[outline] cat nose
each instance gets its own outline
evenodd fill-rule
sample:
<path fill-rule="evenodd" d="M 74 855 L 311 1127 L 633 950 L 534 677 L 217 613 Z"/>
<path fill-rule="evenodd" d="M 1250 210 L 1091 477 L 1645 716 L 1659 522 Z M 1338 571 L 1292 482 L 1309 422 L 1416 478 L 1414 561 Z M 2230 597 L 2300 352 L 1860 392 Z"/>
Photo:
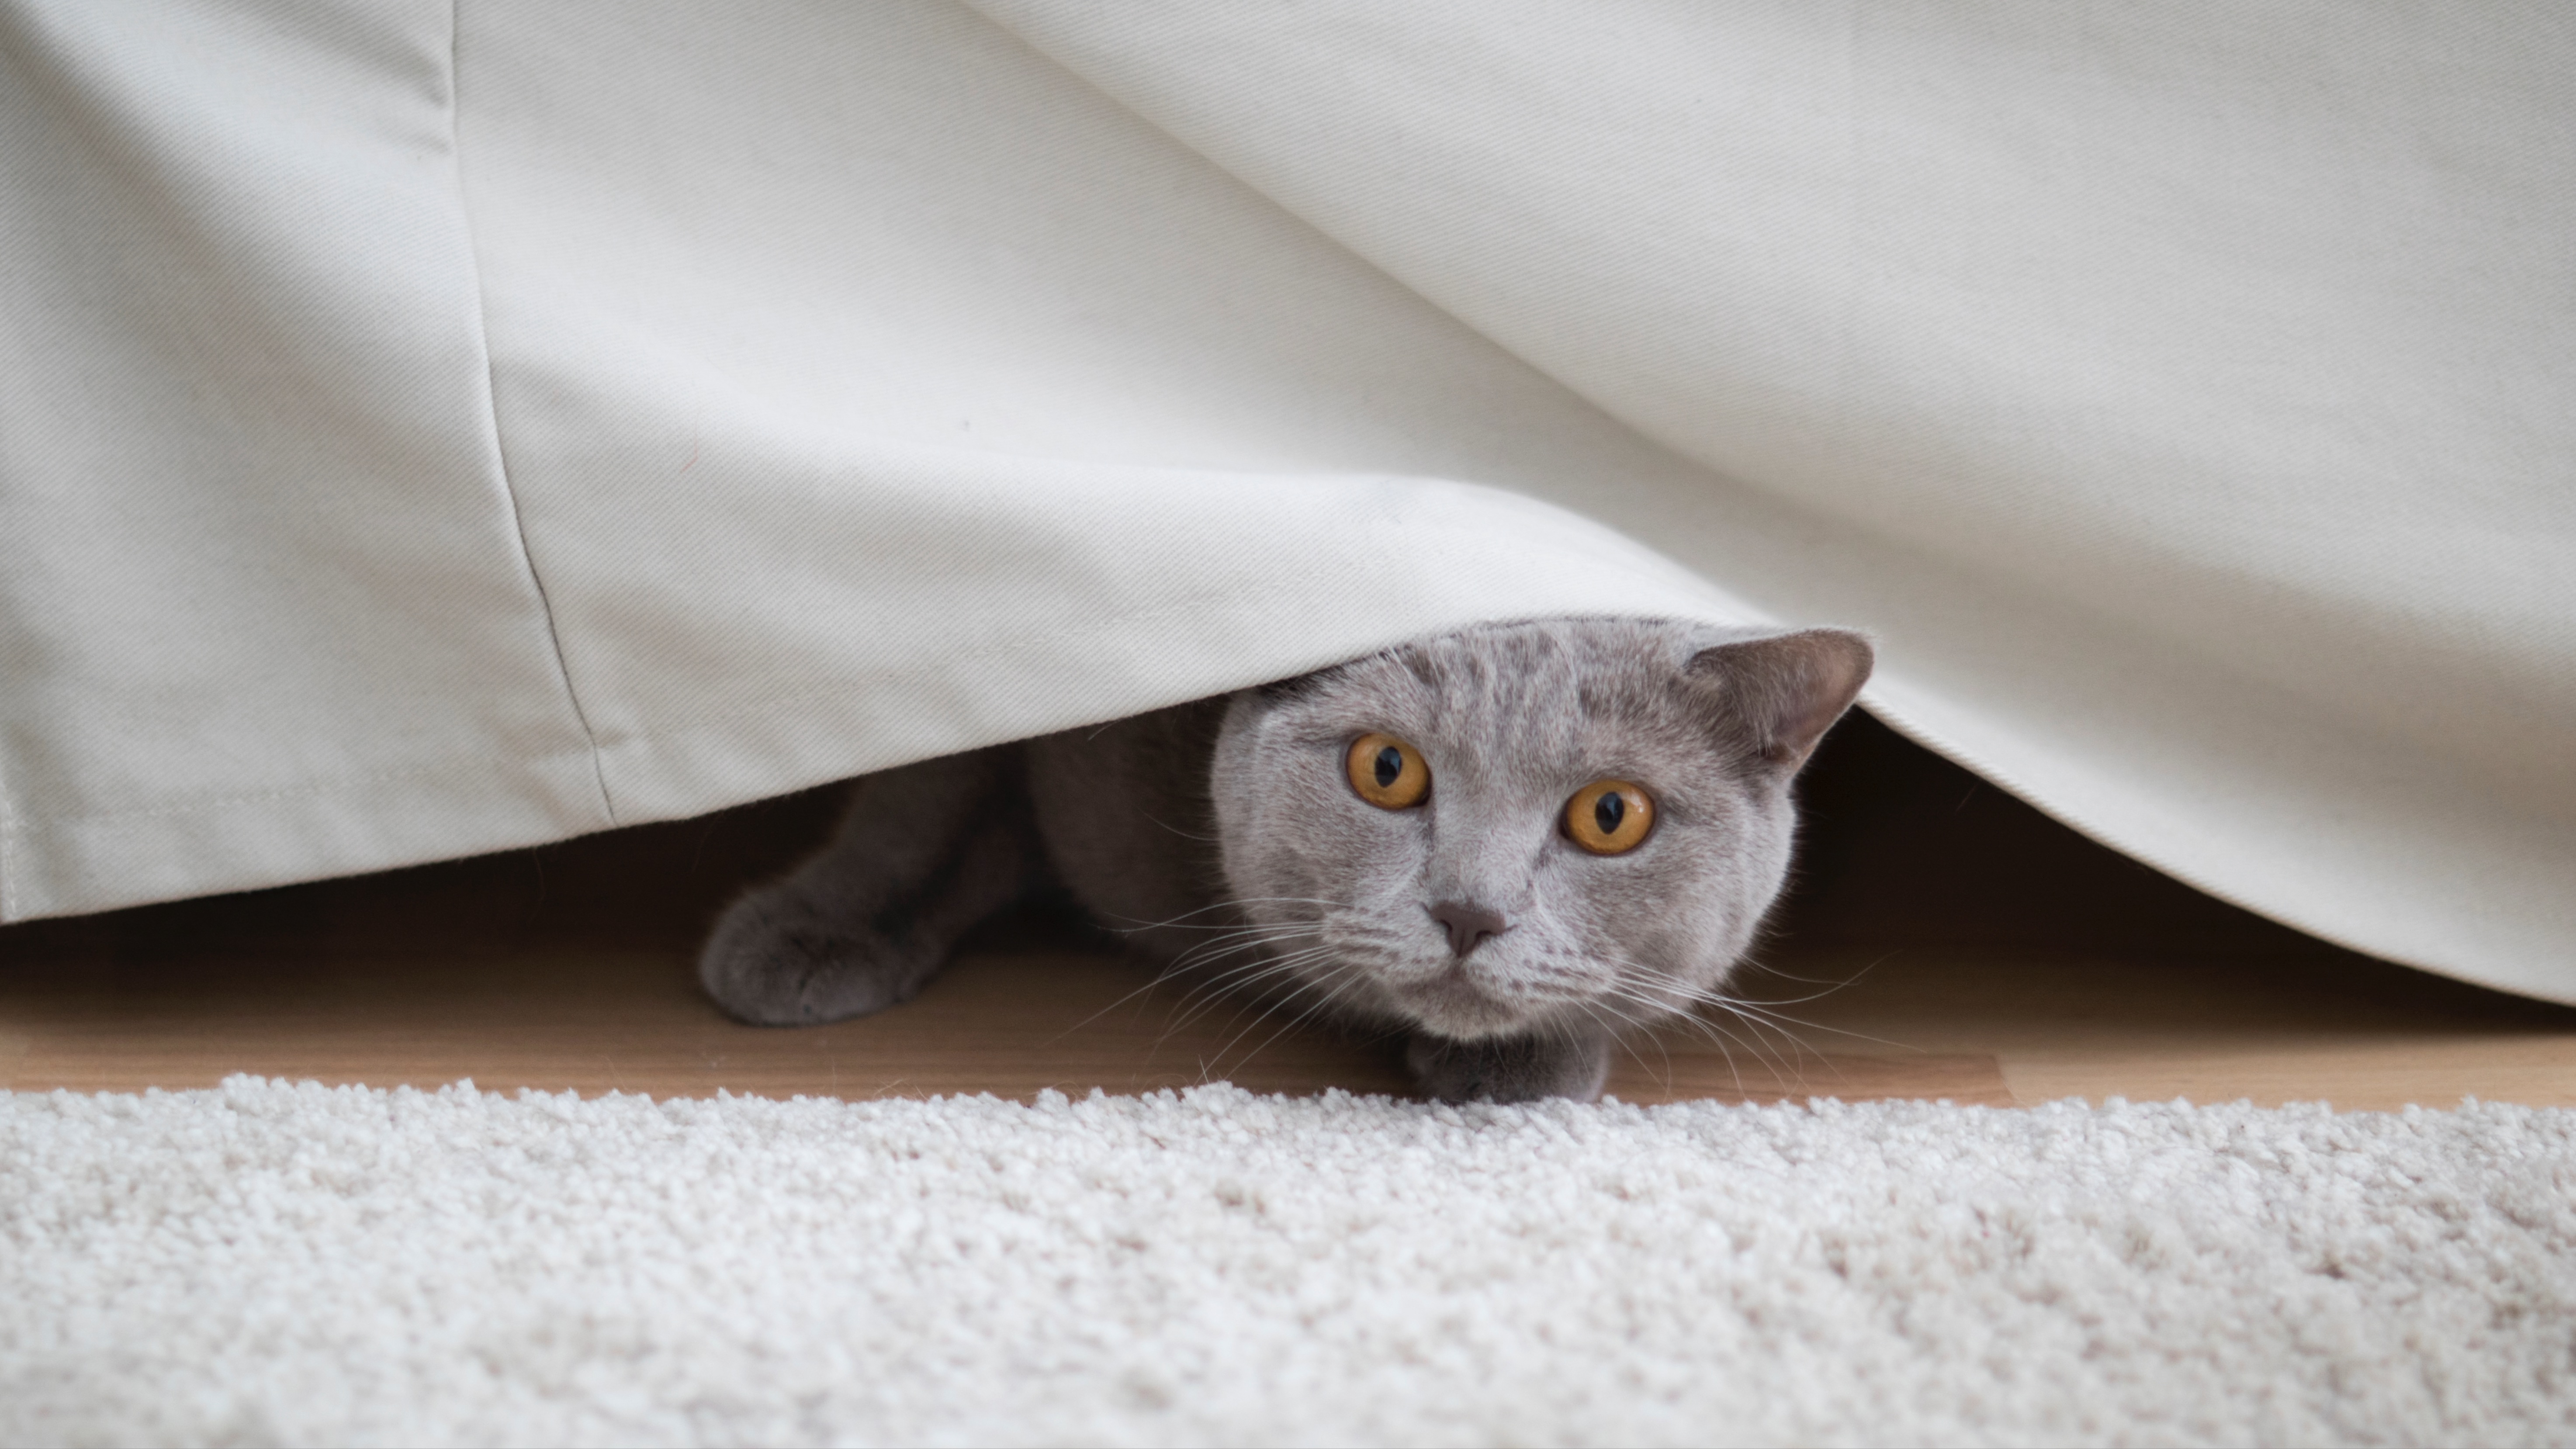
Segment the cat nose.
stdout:
<path fill-rule="evenodd" d="M 1453 952 L 1458 958 L 1465 959 L 1484 939 L 1510 930 L 1511 922 L 1502 913 L 1472 902 L 1443 901 L 1429 907 L 1429 914 L 1446 929 Z"/>

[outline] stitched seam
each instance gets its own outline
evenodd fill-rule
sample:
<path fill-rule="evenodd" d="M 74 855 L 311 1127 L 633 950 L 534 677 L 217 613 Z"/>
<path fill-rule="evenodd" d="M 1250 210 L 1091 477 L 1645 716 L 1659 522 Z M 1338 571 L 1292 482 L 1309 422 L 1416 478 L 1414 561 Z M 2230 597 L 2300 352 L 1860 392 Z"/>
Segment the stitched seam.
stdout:
<path fill-rule="evenodd" d="M 507 444 L 502 435 L 488 326 L 488 305 L 480 270 L 479 246 L 462 179 L 461 112 L 461 0 L 451 0 L 449 74 L 450 163 L 459 215 L 466 232 L 466 257 L 474 291 L 476 344 L 482 355 L 491 456 L 528 578 L 537 595 L 541 615 L 566 699 L 587 742 L 599 803 L 611 827 L 620 823 L 607 785 L 598 738 L 575 689 L 551 601 L 530 549 L 522 511 L 510 473 Z"/>

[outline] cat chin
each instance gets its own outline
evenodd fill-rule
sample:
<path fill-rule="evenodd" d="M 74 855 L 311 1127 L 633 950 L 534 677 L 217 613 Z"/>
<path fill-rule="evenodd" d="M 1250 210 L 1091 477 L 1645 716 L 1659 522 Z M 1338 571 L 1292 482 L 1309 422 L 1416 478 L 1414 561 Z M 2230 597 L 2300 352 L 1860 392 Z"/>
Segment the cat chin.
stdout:
<path fill-rule="evenodd" d="M 1496 999 L 1454 974 L 1429 982 L 1413 985 L 1394 993 L 1400 1014 L 1414 1027 L 1454 1041 L 1470 1042 L 1519 1034 L 1533 1027 L 1537 1018 L 1527 1010 Z"/>

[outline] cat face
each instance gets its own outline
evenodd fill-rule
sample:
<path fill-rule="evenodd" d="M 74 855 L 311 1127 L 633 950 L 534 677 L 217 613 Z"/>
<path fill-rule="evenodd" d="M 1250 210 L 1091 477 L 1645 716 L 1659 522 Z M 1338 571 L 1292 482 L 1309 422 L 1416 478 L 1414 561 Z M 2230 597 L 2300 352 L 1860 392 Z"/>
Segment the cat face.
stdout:
<path fill-rule="evenodd" d="M 1661 621 L 1576 620 L 1484 627 L 1398 649 L 1234 698 L 1220 734 L 1212 780 L 1225 879 L 1243 910 L 1274 936 L 1273 958 L 1298 981 L 1297 999 L 1467 1042 L 1572 1027 L 1617 1030 L 1685 1009 L 1716 987 L 1743 952 L 1786 875 L 1794 820 L 1789 779 L 1868 676 L 1870 648 L 1858 635 L 1823 629 L 1761 639 Z"/>

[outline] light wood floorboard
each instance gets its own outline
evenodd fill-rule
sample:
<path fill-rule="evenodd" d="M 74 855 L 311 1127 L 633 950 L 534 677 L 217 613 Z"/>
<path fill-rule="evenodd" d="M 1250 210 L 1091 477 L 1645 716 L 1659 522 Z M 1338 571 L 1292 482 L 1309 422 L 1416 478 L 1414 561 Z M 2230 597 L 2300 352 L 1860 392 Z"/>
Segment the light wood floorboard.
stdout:
<path fill-rule="evenodd" d="M 238 897 L 217 920 L 197 904 L 0 931 L 0 1075 L 11 1088 L 97 1090 L 204 1087 L 235 1071 L 335 1083 L 432 1087 L 468 1077 L 484 1087 L 653 1093 L 871 1096 L 1152 1090 L 1223 1078 L 1257 1090 L 1402 1092 L 1391 1046 L 1258 1017 L 1230 1000 L 1189 999 L 1058 918 L 1021 918 L 970 951 L 912 1002 L 872 1018 L 809 1030 L 764 1030 L 728 1022 L 698 996 L 688 974 L 693 932 L 640 942 L 569 928 L 520 936 L 468 921 L 432 929 L 438 871 Z M 1742 985 L 1774 1022 L 1714 1016 L 1633 1044 L 1611 1086 L 1623 1100 L 1925 1097 L 2004 1106 L 2065 1097 L 2332 1102 L 2346 1109 L 2455 1104 L 2463 1097 L 2576 1105 L 2576 1012 L 2489 993 L 2357 957 L 2286 961 L 2114 957 L 2028 949 L 1934 947 L 1792 955 Z"/>
<path fill-rule="evenodd" d="M 0 1082 L 21 1091 L 208 1087 L 235 1071 L 340 1083 L 713 1095 L 1135 1092 L 1225 1078 L 1256 1090 L 1402 1092 L 1394 1048 L 1178 995 L 1062 910 L 1032 909 L 989 929 L 915 1001 L 868 1020 L 809 1030 L 758 1030 L 726 1021 L 696 994 L 688 969 L 698 932 L 732 890 L 790 860 L 825 826 L 832 801 L 820 794 L 533 851 L 259 893 L 0 928 Z M 1741 987 L 1775 1022 L 1713 1016 L 1633 1044 L 1611 1086 L 1623 1100 L 1919 1097 L 2008 1106 L 2065 1097 L 2330 1102 L 2341 1108 L 2451 1107 L 2464 1097 L 2576 1106 L 2576 1010 L 2494 994 L 2332 948 L 2222 906 L 2119 859 L 1862 721 L 1817 768 L 1805 873 L 1760 971 Z"/>

